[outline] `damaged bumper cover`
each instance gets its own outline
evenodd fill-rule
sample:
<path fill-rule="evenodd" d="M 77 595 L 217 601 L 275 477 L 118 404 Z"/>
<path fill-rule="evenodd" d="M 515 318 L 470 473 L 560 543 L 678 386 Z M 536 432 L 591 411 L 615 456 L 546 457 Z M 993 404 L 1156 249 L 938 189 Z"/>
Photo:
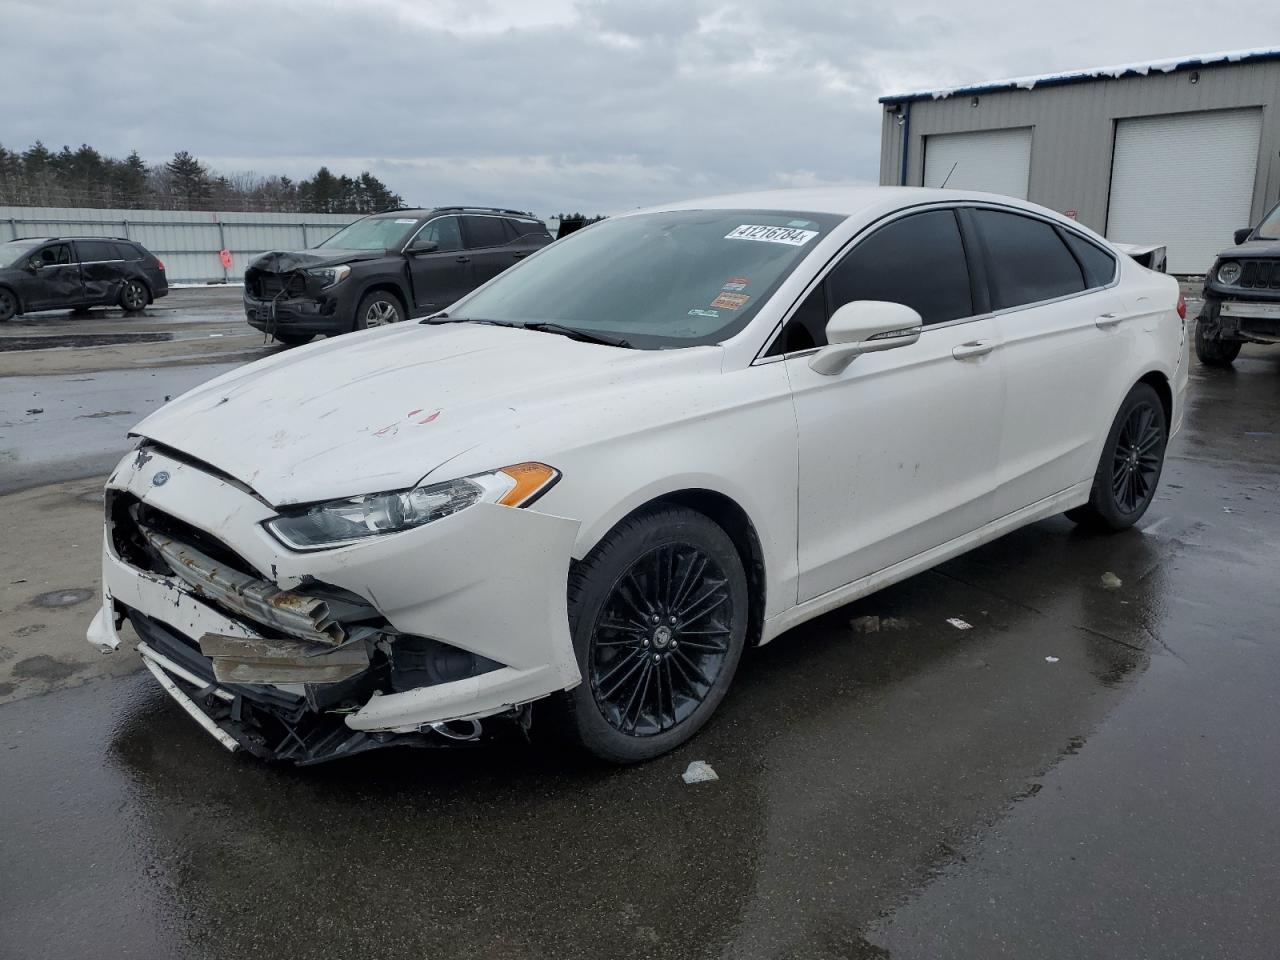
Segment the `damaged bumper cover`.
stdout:
<path fill-rule="evenodd" d="M 436 731 L 457 740 L 447 725 L 500 715 L 521 716 L 524 704 L 578 683 L 579 674 L 568 630 L 564 588 L 577 521 L 482 502 L 422 527 L 336 549 L 302 554 L 285 550 L 261 525 L 276 512 L 240 485 L 152 447 L 126 457 L 108 482 L 103 561 L 103 606 L 88 630 L 88 640 L 105 650 L 120 646 L 119 626 L 131 622 L 147 667 L 189 714 L 194 706 L 218 732 L 256 755 L 309 763 L 396 743 L 429 744 L 421 734 Z M 162 486 L 152 481 L 160 471 L 169 476 Z"/>

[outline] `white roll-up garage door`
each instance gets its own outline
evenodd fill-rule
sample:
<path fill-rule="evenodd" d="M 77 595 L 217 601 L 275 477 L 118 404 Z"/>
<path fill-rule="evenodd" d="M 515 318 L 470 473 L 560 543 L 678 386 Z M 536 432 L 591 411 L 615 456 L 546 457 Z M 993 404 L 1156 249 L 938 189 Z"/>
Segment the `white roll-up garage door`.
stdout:
<path fill-rule="evenodd" d="M 1235 110 L 1126 119 L 1117 122 L 1106 235 L 1112 240 L 1130 243 L 1164 243 L 1167 247 L 1170 273 L 1202 274 L 1209 269 L 1217 252 L 1231 244 L 1233 230 L 1249 225 L 1262 121 L 1260 109 Z"/>
<path fill-rule="evenodd" d="M 1032 127 L 925 136 L 924 175 L 923 186 L 940 188 L 945 180 L 948 188 L 984 191 L 1023 199 L 1027 198 L 1031 155 Z"/>

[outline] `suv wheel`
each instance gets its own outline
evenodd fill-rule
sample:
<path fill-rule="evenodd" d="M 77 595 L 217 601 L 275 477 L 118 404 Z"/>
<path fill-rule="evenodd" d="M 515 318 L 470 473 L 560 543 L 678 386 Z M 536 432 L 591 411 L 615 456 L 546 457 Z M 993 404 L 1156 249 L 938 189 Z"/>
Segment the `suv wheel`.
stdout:
<path fill-rule="evenodd" d="M 139 280 L 128 280 L 122 288 L 120 296 L 120 305 L 126 313 L 136 313 L 145 309 L 148 301 L 148 292 L 146 286 Z"/>
<path fill-rule="evenodd" d="M 1095 529 L 1117 531 L 1129 528 L 1140 519 L 1153 501 L 1161 473 L 1168 435 L 1164 409 L 1154 389 L 1146 383 L 1138 383 L 1130 392 L 1123 403 L 1108 434 L 1096 472 L 1089 502 L 1084 506 L 1066 512 L 1067 517 L 1077 523 Z"/>
<path fill-rule="evenodd" d="M 729 536 L 707 516 L 685 508 L 667 507 L 645 513 L 621 523 L 571 572 L 568 587 L 570 629 L 583 681 L 556 701 L 567 733 L 587 751 L 605 760 L 622 763 L 646 760 L 671 750 L 694 735 L 724 699 L 744 649 L 748 620 L 748 587 L 741 561 Z"/>
<path fill-rule="evenodd" d="M 399 301 L 393 294 L 385 291 L 373 291 L 362 298 L 356 312 L 355 329 L 371 329 L 404 321 L 404 312 Z"/>
<path fill-rule="evenodd" d="M 1237 357 L 1243 344 L 1239 341 L 1223 340 L 1209 335 L 1203 323 L 1197 322 L 1195 336 L 1195 346 L 1197 357 L 1203 365 L 1214 367 L 1229 367 Z"/>
<path fill-rule="evenodd" d="M 18 302 L 14 293 L 8 289 L 0 288 L 0 322 L 6 321 L 12 318 L 17 312 Z"/>

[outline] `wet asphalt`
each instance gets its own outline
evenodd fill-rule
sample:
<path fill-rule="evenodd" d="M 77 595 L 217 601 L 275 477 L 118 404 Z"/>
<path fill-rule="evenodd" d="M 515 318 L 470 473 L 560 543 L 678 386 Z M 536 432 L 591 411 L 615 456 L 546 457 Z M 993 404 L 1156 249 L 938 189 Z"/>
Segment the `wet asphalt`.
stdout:
<path fill-rule="evenodd" d="M 591 764 L 549 745 L 512 741 L 456 751 L 388 750 L 313 769 L 274 767 L 224 752 L 143 675 L 113 678 L 0 706 L 0 957 L 324 957 L 1124 958 L 1275 957 L 1280 936 L 1280 576 L 1280 351 L 1248 349 L 1231 372 L 1194 367 L 1189 422 L 1171 450 L 1158 498 L 1139 529 L 1113 537 L 1083 533 L 1061 518 L 1042 522 L 788 633 L 747 658 L 719 715 L 690 745 L 645 766 L 622 769 Z M 687 787 L 679 775 L 696 758 L 712 764 L 720 780 Z"/>

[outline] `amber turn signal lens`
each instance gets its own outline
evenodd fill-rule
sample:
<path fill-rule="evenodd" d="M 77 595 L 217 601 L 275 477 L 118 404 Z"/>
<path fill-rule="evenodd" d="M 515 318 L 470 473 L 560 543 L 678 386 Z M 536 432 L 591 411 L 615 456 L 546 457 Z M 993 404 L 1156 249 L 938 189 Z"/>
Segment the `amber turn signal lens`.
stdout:
<path fill-rule="evenodd" d="M 545 464 L 534 462 L 526 462 L 502 468 L 499 472 L 515 480 L 515 486 L 498 500 L 499 504 L 516 507 L 527 504 L 533 498 L 550 487 L 560 476 L 559 471 Z"/>

